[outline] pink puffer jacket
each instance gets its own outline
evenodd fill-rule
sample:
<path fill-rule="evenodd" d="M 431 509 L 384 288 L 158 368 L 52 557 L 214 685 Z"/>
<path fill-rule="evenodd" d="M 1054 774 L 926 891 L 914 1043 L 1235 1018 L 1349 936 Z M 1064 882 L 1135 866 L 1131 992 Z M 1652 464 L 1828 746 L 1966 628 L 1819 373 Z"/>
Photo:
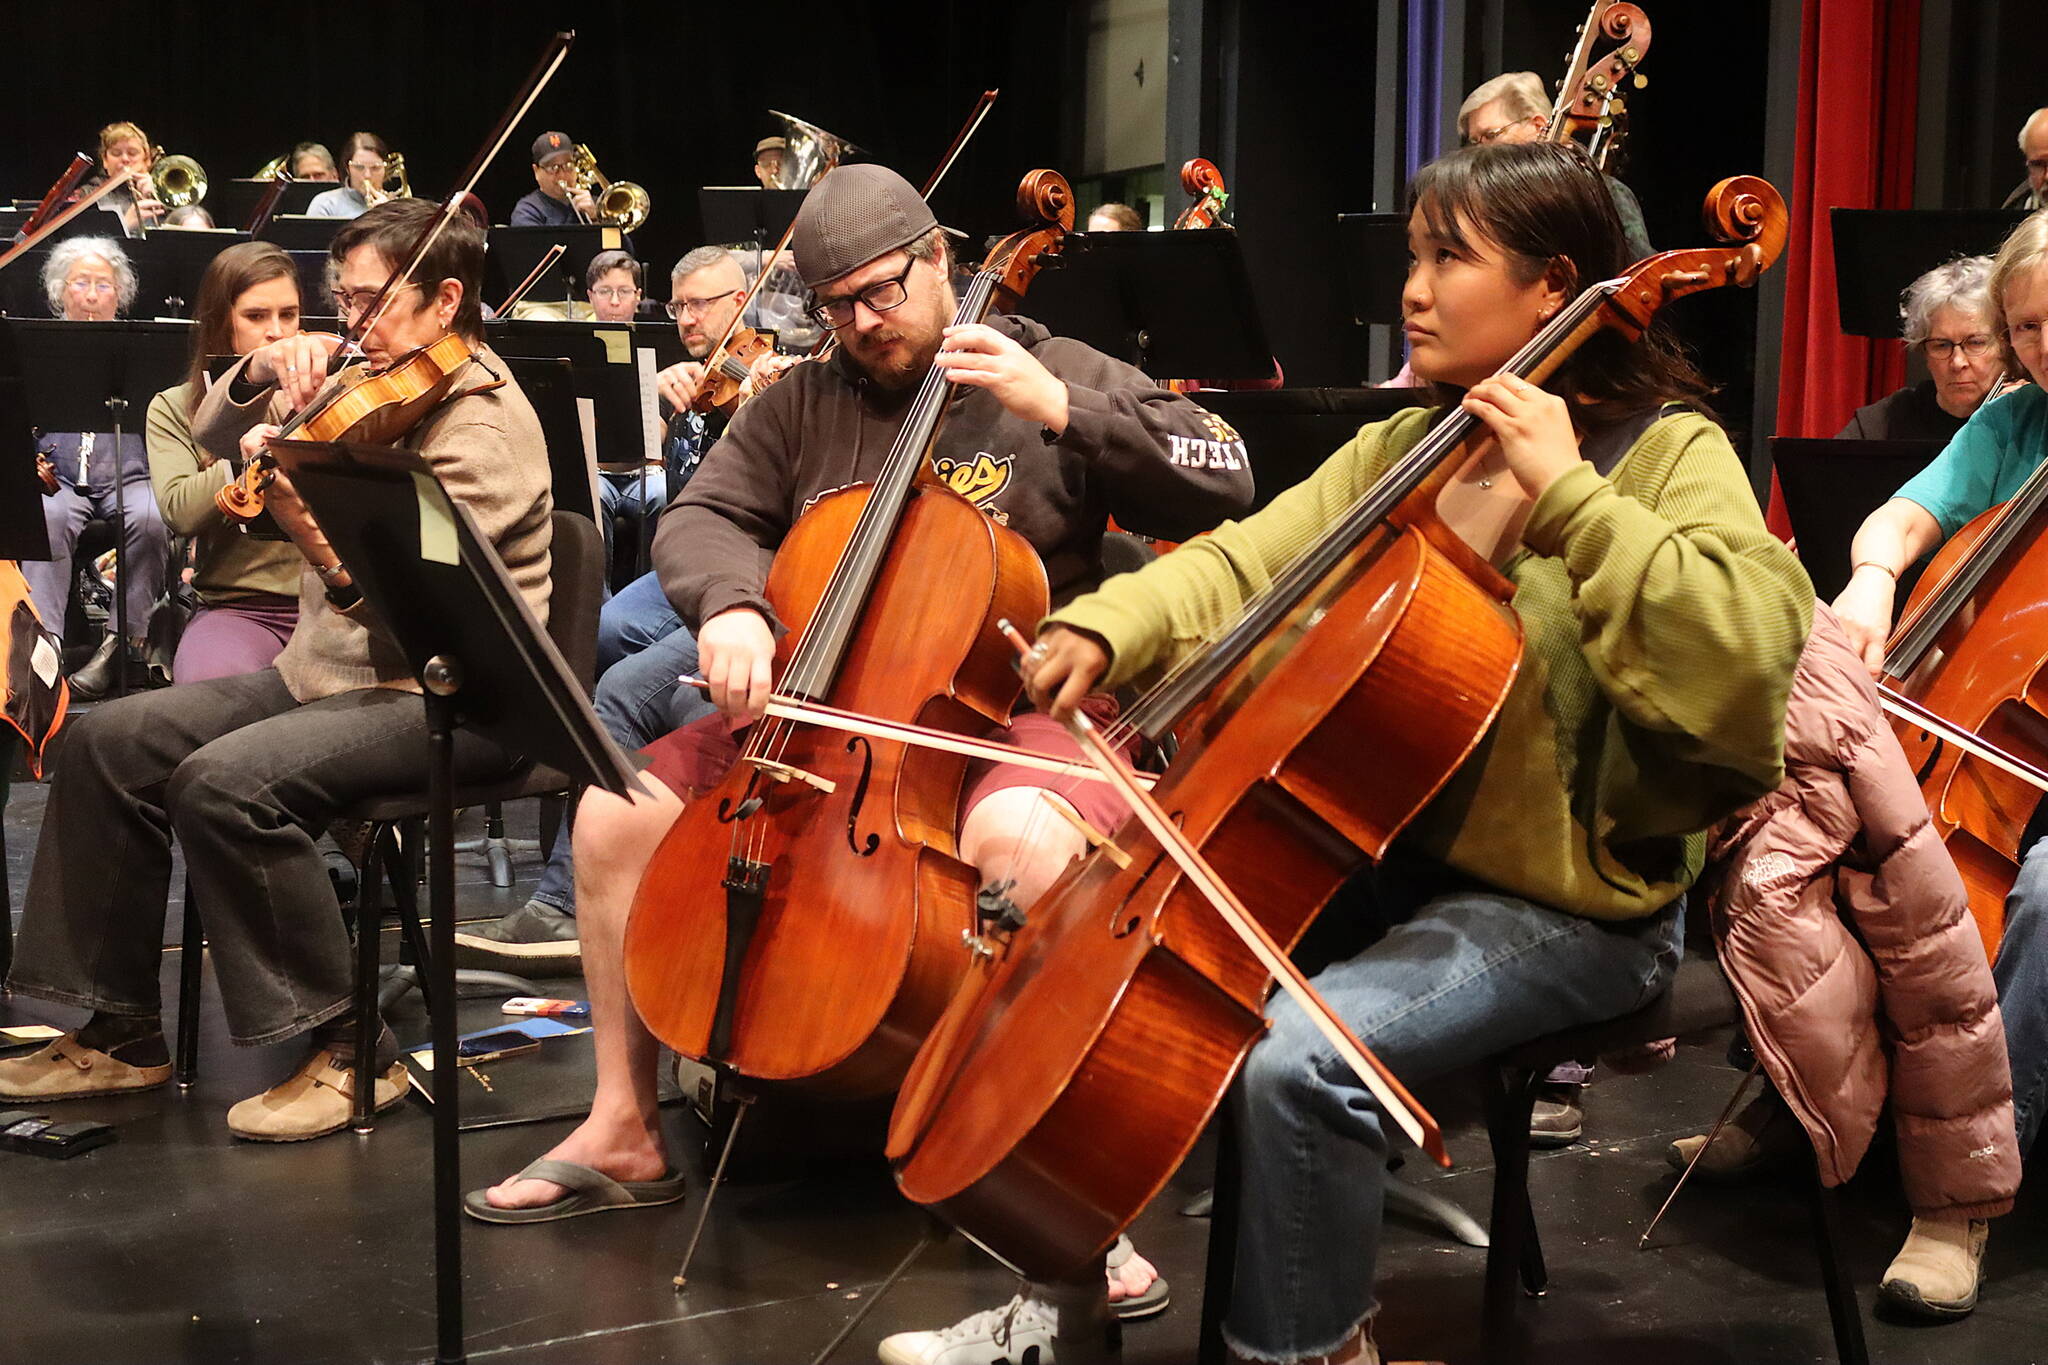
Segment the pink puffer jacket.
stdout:
<path fill-rule="evenodd" d="M 1876 690 L 1831 610 L 1816 603 L 1815 623 L 1799 665 L 1787 711 L 1786 777 L 1779 789 L 1726 820 L 1713 836 L 1709 873 L 1701 882 L 1724 969 L 1739 996 L 1753 1045 L 1772 1081 L 1811 1136 L 1826 1184 L 1838 1185 L 1856 1171 L 1887 1098 L 1895 1121 L 1905 1193 L 1914 1213 L 1993 1217 L 2010 1210 L 2020 1177 L 2009 1070 L 1994 984 L 1958 873 L 1933 830 L 1912 770 L 1878 704 Z"/>

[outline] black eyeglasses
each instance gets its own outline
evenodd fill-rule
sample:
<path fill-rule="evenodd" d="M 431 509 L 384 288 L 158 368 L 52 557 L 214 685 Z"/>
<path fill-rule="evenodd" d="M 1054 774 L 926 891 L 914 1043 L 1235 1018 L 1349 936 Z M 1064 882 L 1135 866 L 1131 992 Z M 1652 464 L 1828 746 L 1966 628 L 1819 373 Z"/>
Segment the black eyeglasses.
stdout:
<path fill-rule="evenodd" d="M 918 260 L 909 258 L 902 272 L 895 277 L 877 282 L 848 297 L 836 298 L 817 302 L 805 311 L 822 327 L 836 329 L 850 323 L 855 316 L 854 305 L 857 301 L 876 313 L 884 313 L 901 306 L 907 299 L 906 279 Z"/>

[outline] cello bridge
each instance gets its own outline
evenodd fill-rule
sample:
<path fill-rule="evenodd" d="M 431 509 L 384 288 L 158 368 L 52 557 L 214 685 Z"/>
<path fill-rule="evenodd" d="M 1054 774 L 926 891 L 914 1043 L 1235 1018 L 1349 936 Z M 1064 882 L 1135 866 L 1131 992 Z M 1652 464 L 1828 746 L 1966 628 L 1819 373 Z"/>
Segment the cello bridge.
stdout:
<path fill-rule="evenodd" d="M 779 783 L 801 783 L 812 787 L 821 794 L 832 794 L 836 789 L 836 784 L 830 780 L 789 764 L 763 758 L 746 759 L 768 780 Z"/>

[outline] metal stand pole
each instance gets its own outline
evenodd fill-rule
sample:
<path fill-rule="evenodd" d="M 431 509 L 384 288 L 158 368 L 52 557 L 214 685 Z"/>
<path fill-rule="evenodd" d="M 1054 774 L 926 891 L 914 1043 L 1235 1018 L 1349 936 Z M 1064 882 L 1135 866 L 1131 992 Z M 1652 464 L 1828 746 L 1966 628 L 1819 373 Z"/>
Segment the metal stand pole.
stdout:
<path fill-rule="evenodd" d="M 114 449 L 113 458 L 115 509 L 115 540 L 113 584 L 114 609 L 117 643 L 115 654 L 116 681 L 114 695 L 124 698 L 128 693 L 128 654 L 130 635 L 125 590 L 126 579 L 133 566 L 128 563 L 125 505 L 125 472 L 122 456 L 123 419 L 128 405 L 125 397 L 111 396 L 105 400 L 112 419 Z"/>
<path fill-rule="evenodd" d="M 434 1114 L 434 1206 L 437 1326 L 437 1365 L 458 1365 L 465 1360 L 462 1293 L 457 1029 L 455 975 L 454 812 L 453 743 L 456 712 L 454 697 L 461 685 L 461 671 L 455 660 L 439 655 L 429 660 L 423 674 L 429 753 L 429 901 L 432 920 L 430 962 L 435 1093 Z"/>

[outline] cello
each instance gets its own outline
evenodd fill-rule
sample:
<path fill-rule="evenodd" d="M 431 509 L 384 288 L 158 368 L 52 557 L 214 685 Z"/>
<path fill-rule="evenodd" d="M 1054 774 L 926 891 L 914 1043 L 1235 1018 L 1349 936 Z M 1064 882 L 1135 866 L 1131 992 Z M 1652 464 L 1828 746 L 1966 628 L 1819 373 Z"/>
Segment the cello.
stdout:
<path fill-rule="evenodd" d="M 1598 168 L 1611 174 L 1618 163 L 1627 132 L 1627 105 L 1624 86 L 1643 89 L 1649 82 L 1637 69 L 1650 48 L 1651 26 L 1644 10 L 1624 0 L 1597 0 L 1578 34 L 1544 137 L 1557 142 L 1579 141 Z M 1593 57 L 1595 42 L 1603 37 L 1615 46 L 1596 62 Z"/>
<path fill-rule="evenodd" d="M 1934 829 L 1960 873 L 1987 958 L 1995 961 L 2003 933 L 2005 901 L 2018 874 L 2023 835 L 2048 783 L 2048 646 L 2035 629 L 2040 602 L 2048 595 L 2048 560 L 2035 553 L 2047 528 L 2040 514 L 2048 499 L 2048 464 L 2041 466 L 2009 501 L 1991 508 L 1964 525 L 1930 560 L 1888 641 L 1878 693 L 1921 786 Z"/>
<path fill-rule="evenodd" d="M 1152 793 L 1162 817 L 1130 786 L 1135 813 L 1104 848 L 1072 865 L 1001 948 L 984 988 L 933 1034 L 899 1096 L 888 1141 L 900 1188 L 1035 1281 L 1071 1281 L 1087 1270 L 1159 1191 L 1194 1144 L 1265 1026 L 1264 1004 L 1277 960 L 1252 942 L 1267 939 L 1284 955 L 1341 883 L 1386 850 L 1483 739 L 1521 664 L 1521 630 L 1508 581 L 1436 515 L 1437 496 L 1485 429 L 1461 409 L 1442 419 L 1209 644 L 1189 654 L 1130 716 L 1139 734 L 1178 733 L 1182 751 Z M 1727 247 L 1664 252 L 1584 291 L 1510 360 L 1504 371 L 1540 384 L 1581 344 L 1607 329 L 1634 339 L 1670 300 L 1715 287 L 1752 284 L 1785 245 L 1785 206 L 1767 182 L 1744 176 L 1718 184 L 1707 199 L 1710 221 Z M 1255 910 L 1255 926 L 1239 926 L 1222 903 L 1231 887 Z M 1403 1123 L 1442 1162 L 1440 1135 Z M 1364 780 L 1358 754 L 1381 756 Z"/>
<path fill-rule="evenodd" d="M 954 835 L 965 757 L 771 718 L 754 725 L 730 774 L 688 803 L 645 871 L 625 932 L 625 978 L 636 1009 L 651 1031 L 680 1054 L 712 1061 L 755 1081 L 801 1083 L 814 1094 L 854 1099 L 892 1090 L 967 965 L 961 937 L 973 925 L 979 877 L 958 855 Z M 774 555 L 766 595 L 789 630 L 777 646 L 775 673 L 782 693 L 874 716 L 974 734 L 1006 721 L 1020 688 L 996 621 L 1038 618 L 1048 602 L 1045 574 L 1031 545 L 938 481 L 928 457 L 953 388 L 935 366 L 921 385 L 876 482 L 832 492 L 803 512 Z M 1018 298 L 1073 224 L 1072 192 L 1054 171 L 1026 176 L 1017 203 L 1034 225 L 1000 242 L 959 302 L 954 324 L 978 322 L 1001 295 Z"/>

